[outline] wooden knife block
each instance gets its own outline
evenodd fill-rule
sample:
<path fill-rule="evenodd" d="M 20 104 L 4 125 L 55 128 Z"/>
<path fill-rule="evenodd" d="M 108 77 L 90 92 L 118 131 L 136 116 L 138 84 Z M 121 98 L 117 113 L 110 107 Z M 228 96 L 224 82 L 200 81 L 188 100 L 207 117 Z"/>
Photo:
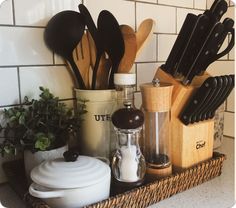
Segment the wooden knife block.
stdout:
<path fill-rule="evenodd" d="M 172 163 L 174 168 L 178 169 L 187 168 L 197 164 L 208 159 L 212 157 L 213 153 L 214 124 L 214 120 L 209 120 L 187 125 L 187 126 L 182 123 L 178 117 L 181 112 L 183 108 L 189 100 L 194 91 L 199 88 L 204 81 L 210 75 L 206 74 L 200 76 L 196 76 L 192 82 L 190 86 L 184 86 L 181 82 L 176 80 L 170 75 L 166 73 L 159 67 L 154 77 L 159 79 L 159 81 L 173 84 L 172 102 L 171 111 L 171 157 Z"/>

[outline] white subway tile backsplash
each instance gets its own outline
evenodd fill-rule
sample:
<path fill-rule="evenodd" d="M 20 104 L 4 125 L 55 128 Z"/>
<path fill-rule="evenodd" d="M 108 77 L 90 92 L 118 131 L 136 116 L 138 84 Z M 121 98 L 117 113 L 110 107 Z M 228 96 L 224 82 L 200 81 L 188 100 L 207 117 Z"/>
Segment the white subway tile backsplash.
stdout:
<path fill-rule="evenodd" d="M 188 9 L 178 8 L 177 11 L 177 32 L 178 34 L 180 30 L 186 17 L 188 13 L 192 13 L 196 15 L 202 14 L 203 12 L 199 10 Z"/>
<path fill-rule="evenodd" d="M 43 36 L 44 29 L 40 28 L 32 28 L 10 27 L 0 27 L 0 32 L 1 36 L 0 41 L 0 66 L 3 65 L 7 66 L 14 65 L 35 65 L 48 64 L 52 64 L 52 53 L 49 51 L 44 43 Z"/>
<path fill-rule="evenodd" d="M 235 112 L 235 91 L 234 88 L 227 99 L 227 103 L 226 108 L 227 111 Z"/>
<path fill-rule="evenodd" d="M 109 11 L 114 15 L 117 20 L 119 24 L 127 24 L 134 28 L 135 24 L 135 7 L 134 2 L 128 1 L 118 0 L 114 1 L 106 0 L 99 0 L 99 2 L 97 4 L 93 1 L 95 0 L 84 0 L 84 3 L 90 12 L 93 19 L 96 25 L 99 13 L 103 10 L 107 10 Z"/>
<path fill-rule="evenodd" d="M 64 58 L 56 54 L 54 54 L 55 65 L 56 64 L 66 64 L 66 62 Z"/>
<path fill-rule="evenodd" d="M 147 43 L 142 49 L 136 57 L 136 62 L 151 62 L 156 61 L 156 54 L 157 48 L 156 39 L 156 35 L 154 34 L 153 33 L 152 37 L 151 37 L 149 42 L 147 42 Z"/>
<path fill-rule="evenodd" d="M 10 0 L 9 0 L 2 2 L 2 4 L 0 6 L 0 24 L 4 24 L 11 25 L 13 24 L 13 16 L 12 5 L 12 1 Z"/>
<path fill-rule="evenodd" d="M 233 7 L 228 7 L 228 10 L 227 11 L 223 16 L 221 20 L 223 20 L 227 17 L 234 19 L 235 15 L 235 8 Z"/>
<path fill-rule="evenodd" d="M 231 60 L 235 60 L 235 45 L 233 48 L 229 53 L 229 59 Z"/>
<path fill-rule="evenodd" d="M 158 0 L 158 4 L 162 4 L 174 6 L 187 7 L 193 8 L 193 1 L 195 0 Z"/>
<path fill-rule="evenodd" d="M 206 8 L 206 4 L 207 6 L 206 0 L 194 0 L 194 8 L 198 9 L 202 9 L 205 10 Z"/>
<path fill-rule="evenodd" d="M 38 98 L 39 92 L 40 94 L 39 86 L 41 86 L 49 88 L 52 93 L 61 99 L 73 98 L 73 86 L 74 88 L 73 80 L 69 71 L 66 67 L 62 66 L 50 66 L 48 67 L 21 67 L 20 70 L 20 77 L 21 95 L 23 99 L 25 95 L 31 98 Z"/>
<path fill-rule="evenodd" d="M 234 117 L 234 113 L 225 112 L 224 115 L 224 135 L 228 136 L 233 137 L 235 136 L 234 131 L 235 131 L 234 126 L 235 128 Z"/>
<path fill-rule="evenodd" d="M 224 42 L 221 47 L 219 51 L 217 52 L 220 53 L 226 49 L 229 43 L 229 41 L 227 37 L 226 38 L 224 41 Z M 227 60 L 228 58 L 228 54 L 226 54 L 226 55 L 220 58 L 219 60 Z"/>
<path fill-rule="evenodd" d="M 235 6 L 235 3 L 234 2 L 230 0 L 229 2 L 230 6 Z"/>
<path fill-rule="evenodd" d="M 18 81 L 17 72 L 17 68 L 0 68 L 0 106 L 16 104 L 20 103 L 19 102 L 19 98 Z"/>
<path fill-rule="evenodd" d="M 208 71 L 212 76 L 216 76 L 229 74 L 233 74 L 235 73 L 234 68 L 234 61 L 217 61 L 213 62 L 207 69 L 207 73 Z"/>
<path fill-rule="evenodd" d="M 173 46 L 176 39 L 177 35 L 170 35 L 160 34 L 159 36 L 158 34 L 158 39 L 157 43 L 158 47 L 157 56 L 158 57 L 157 61 L 166 61 L 167 58 Z"/>
<path fill-rule="evenodd" d="M 154 19 L 156 22 L 156 26 L 154 30 L 154 32 L 163 33 L 175 33 L 176 29 L 176 8 L 167 6 L 155 5 L 141 3 L 137 3 L 136 9 L 137 25 L 137 29 L 139 25 L 144 19 L 150 18 Z"/>
<path fill-rule="evenodd" d="M 158 67 L 158 66 L 162 65 L 159 63 L 140 63 L 142 64 L 137 64 L 137 90 L 139 90 L 139 88 L 140 84 L 145 83 L 152 82 L 153 79 L 155 74 Z"/>
<path fill-rule="evenodd" d="M 82 2 L 79 0 L 76 1 L 72 0 L 14 0 L 15 5 L 15 9 L 16 25 L 26 25 L 41 26 L 45 26 L 50 18 L 56 14 L 64 10 L 73 10 L 78 11 L 78 5 Z"/>

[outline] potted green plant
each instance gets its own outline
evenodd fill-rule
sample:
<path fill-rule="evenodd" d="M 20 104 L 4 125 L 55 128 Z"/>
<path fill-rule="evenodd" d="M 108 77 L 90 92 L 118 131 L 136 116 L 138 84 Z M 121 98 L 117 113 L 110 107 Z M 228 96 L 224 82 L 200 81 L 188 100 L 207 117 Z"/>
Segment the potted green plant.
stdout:
<path fill-rule="evenodd" d="M 33 99 L 31 100 L 26 96 L 22 105 L 10 108 L 4 109 L 3 114 L 4 122 L 5 124 L 0 126 L 0 133 L 2 133 L 4 137 L 3 141 L 0 145 L 0 152 L 3 156 L 6 154 L 14 154 L 20 150 L 24 150 L 24 156 L 26 175 L 28 175 L 33 167 L 46 159 L 53 159 L 62 156 L 63 152 L 67 150 L 67 143 L 70 136 L 68 135 L 76 133 L 80 127 L 82 121 L 81 116 L 82 114 L 86 113 L 85 104 L 79 106 L 75 112 L 72 108 L 68 108 L 64 103 L 59 101 L 59 98 L 54 96 L 47 88 L 40 87 L 41 94 L 39 95 L 39 99 Z"/>

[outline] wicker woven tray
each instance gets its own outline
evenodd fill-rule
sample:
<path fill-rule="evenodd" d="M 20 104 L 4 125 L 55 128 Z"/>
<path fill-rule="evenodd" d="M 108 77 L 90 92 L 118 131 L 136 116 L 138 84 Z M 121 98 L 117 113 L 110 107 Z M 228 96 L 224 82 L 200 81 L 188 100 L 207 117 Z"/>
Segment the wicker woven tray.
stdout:
<path fill-rule="evenodd" d="M 87 208 L 137 208 L 135 207 L 143 208 L 158 202 L 180 192 L 184 191 L 192 187 L 196 186 L 213 178 L 220 175 L 222 170 L 223 161 L 226 159 L 225 155 L 215 152 L 214 151 L 213 158 L 209 160 L 199 164 L 195 166 L 184 170 L 180 172 L 174 172 L 171 176 L 157 180 L 158 179 L 153 179 L 147 176 L 142 186 L 134 188 L 124 188 L 119 189 L 113 184 L 111 188 L 111 197 L 108 199 L 97 203 L 92 205 L 87 206 Z M 29 207 L 36 208 L 50 208 L 46 203 L 36 198 L 31 196 L 28 192 L 28 188 L 24 173 L 24 166 L 23 161 L 11 161 L 3 164 L 3 168 L 9 180 L 9 182 L 12 187 L 16 192 L 25 202 Z"/>

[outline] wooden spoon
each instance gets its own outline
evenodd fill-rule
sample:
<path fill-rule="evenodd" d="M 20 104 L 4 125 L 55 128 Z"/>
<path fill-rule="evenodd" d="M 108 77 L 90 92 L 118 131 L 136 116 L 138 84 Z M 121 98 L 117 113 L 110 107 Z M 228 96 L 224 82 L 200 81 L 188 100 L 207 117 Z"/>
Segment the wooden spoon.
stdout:
<path fill-rule="evenodd" d="M 87 35 L 87 32 L 85 32 L 82 38 L 82 39 L 73 52 L 73 58 L 77 66 L 80 71 L 80 73 L 83 79 L 86 89 L 90 89 L 89 79 L 90 61 L 90 52 L 89 43 Z"/>
<path fill-rule="evenodd" d="M 108 84 L 109 74 L 111 66 L 111 62 L 107 57 L 106 59 L 105 54 L 103 54 L 100 59 L 99 65 L 97 70 L 96 83 L 96 89 L 106 89 L 108 88 Z M 90 33 L 89 32 L 87 33 L 88 37 L 89 44 L 90 50 L 90 63 L 92 67 L 93 70 L 96 63 L 96 47 L 93 39 Z"/>
<path fill-rule="evenodd" d="M 154 30 L 155 26 L 155 21 L 152 19 L 145 19 L 145 20 L 141 22 L 136 33 L 137 47 L 137 51 L 136 56 L 138 56 L 139 55 L 141 51 L 144 47 L 150 40 Z"/>
<path fill-rule="evenodd" d="M 135 32 L 132 27 L 131 27 L 127 25 L 120 25 L 120 29 L 123 36 L 125 46 L 125 50 L 123 58 L 122 58 L 118 68 L 118 73 L 128 73 L 131 69 L 134 63 L 136 56 L 137 49 L 136 36 Z"/>
<path fill-rule="evenodd" d="M 73 51 L 81 40 L 84 33 L 85 26 L 82 15 L 80 13 L 73 11 L 68 11 L 70 10 L 66 11 L 63 11 L 57 14 L 50 19 L 45 29 L 44 34 L 45 43 L 49 48 L 50 49 L 64 58 L 68 61 L 76 77 L 77 81 L 80 86 L 80 88 L 84 89 L 86 88 L 81 75 L 73 59 L 73 54 L 72 56 Z"/>

